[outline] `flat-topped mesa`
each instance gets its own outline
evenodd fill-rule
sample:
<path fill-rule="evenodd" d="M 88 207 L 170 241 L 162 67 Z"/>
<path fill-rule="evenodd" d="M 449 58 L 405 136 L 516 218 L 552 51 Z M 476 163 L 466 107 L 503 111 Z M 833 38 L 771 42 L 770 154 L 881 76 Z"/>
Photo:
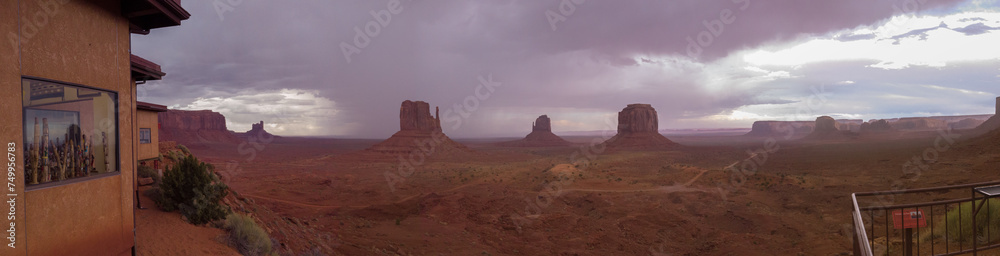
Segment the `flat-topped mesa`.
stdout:
<path fill-rule="evenodd" d="M 658 132 L 658 118 L 656 110 L 649 104 L 630 104 L 618 113 L 618 134 L 603 143 L 612 148 L 634 148 L 639 149 L 662 148 L 670 148 L 679 144 L 668 139 Z"/>
<path fill-rule="evenodd" d="M 165 112 L 158 113 L 158 121 L 162 126 L 177 130 L 194 131 L 208 130 L 223 131 L 228 131 L 225 118 L 222 114 L 208 110 L 174 110 L 172 109 Z"/>
<path fill-rule="evenodd" d="M 548 115 L 540 115 L 532 125 L 532 131 L 546 131 L 551 132 L 551 124 L 550 119 L 546 116 Z"/>
<path fill-rule="evenodd" d="M 864 133 L 868 133 L 887 132 L 894 131 L 893 127 L 889 123 L 886 119 L 881 119 L 879 120 L 872 120 L 868 122 L 863 123 L 860 127 L 859 132 Z"/>
<path fill-rule="evenodd" d="M 182 144 L 189 144 L 207 142 L 223 142 L 238 143 L 243 141 L 235 135 L 235 133 L 228 130 L 226 126 L 226 119 L 222 114 L 208 110 L 199 110 L 195 111 L 181 110 L 170 110 L 158 113 L 158 121 L 160 125 L 159 136 L 159 141 L 176 141 Z"/>
<path fill-rule="evenodd" d="M 784 136 L 806 135 L 812 132 L 815 125 L 815 121 L 755 121 L 752 126 L 751 131 L 746 134 L 746 136 L 779 136 L 786 137 Z"/>
<path fill-rule="evenodd" d="M 435 109 L 435 116 L 431 116 L 428 102 L 407 100 L 402 103 L 400 109 L 400 131 L 424 131 L 426 132 L 441 131 L 440 120 L 438 116 L 438 108 Z"/>
<path fill-rule="evenodd" d="M 618 113 L 618 133 L 646 133 L 650 132 L 658 134 L 658 118 L 656 110 L 649 104 L 629 104 L 628 106 Z"/>
<path fill-rule="evenodd" d="M 985 120 L 971 118 L 967 118 L 961 120 L 957 122 L 951 123 L 949 125 L 951 129 L 960 130 L 974 129 L 975 128 L 979 126 L 985 122 Z"/>

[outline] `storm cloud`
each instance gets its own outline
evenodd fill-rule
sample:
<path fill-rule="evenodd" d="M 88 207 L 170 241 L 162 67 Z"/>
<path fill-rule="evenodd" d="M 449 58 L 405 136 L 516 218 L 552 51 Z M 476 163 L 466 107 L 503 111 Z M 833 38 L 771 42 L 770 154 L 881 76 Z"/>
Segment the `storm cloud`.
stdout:
<path fill-rule="evenodd" d="M 796 119 L 795 110 L 819 88 L 827 101 L 812 112 L 846 117 L 873 118 L 939 113 L 950 114 L 991 114 L 1000 68 L 998 49 L 988 46 L 999 33 L 996 1 L 843 0 L 839 1 L 749 0 L 692 1 L 604 1 L 586 0 L 514 1 L 287 1 L 184 1 L 193 17 L 181 26 L 133 36 L 133 53 L 161 64 L 167 76 L 140 86 L 140 99 L 184 109 L 213 109 L 226 115 L 233 131 L 249 130 L 250 124 L 263 119 L 275 134 L 383 138 L 398 130 L 398 107 L 403 100 L 424 100 L 444 111 L 465 111 L 460 125 L 444 125 L 451 137 L 523 136 L 535 117 L 547 113 L 553 120 L 553 132 L 606 129 L 604 122 L 629 103 L 650 103 L 660 112 L 660 128 L 704 128 L 749 127 L 754 119 Z M 486 97 L 476 97 L 481 77 L 490 77 L 500 85 Z M 856 49 L 895 53 L 855 57 Z M 956 44 L 975 44 L 955 50 Z"/>

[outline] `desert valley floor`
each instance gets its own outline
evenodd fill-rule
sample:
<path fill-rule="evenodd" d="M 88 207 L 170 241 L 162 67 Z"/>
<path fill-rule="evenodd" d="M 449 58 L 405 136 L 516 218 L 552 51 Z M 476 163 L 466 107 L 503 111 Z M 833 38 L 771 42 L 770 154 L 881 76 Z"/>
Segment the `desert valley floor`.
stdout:
<path fill-rule="evenodd" d="M 851 192 L 890 190 L 894 183 L 904 189 L 998 180 L 997 132 L 979 138 L 959 137 L 960 130 L 951 134 L 931 131 L 894 133 L 825 140 L 721 134 L 667 136 L 681 146 L 651 150 L 606 150 L 587 159 L 583 151 L 600 151 L 591 146 L 594 137 L 564 137 L 576 145 L 564 147 L 498 147 L 495 140 L 457 140 L 473 150 L 456 156 L 446 152 L 432 153 L 410 173 L 401 170 L 399 156 L 363 152 L 381 140 L 279 137 L 256 145 L 210 142 L 187 145 L 196 156 L 216 166 L 216 171 L 234 192 L 226 201 L 235 211 L 248 213 L 258 220 L 287 252 L 315 251 L 348 255 L 775 255 L 847 255 L 851 250 Z M 937 146 L 939 150 L 920 174 L 903 172 L 903 165 Z M 751 161 L 759 167 L 742 182 L 725 168 Z M 391 189 L 386 174 L 398 178 Z"/>

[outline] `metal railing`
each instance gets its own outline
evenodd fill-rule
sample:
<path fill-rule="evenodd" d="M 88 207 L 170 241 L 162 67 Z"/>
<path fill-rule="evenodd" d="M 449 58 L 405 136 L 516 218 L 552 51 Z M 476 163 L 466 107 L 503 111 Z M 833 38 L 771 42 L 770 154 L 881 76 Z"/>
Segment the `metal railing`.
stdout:
<path fill-rule="evenodd" d="M 991 234 L 990 229 L 986 227 L 986 235 L 977 234 L 976 217 L 986 213 L 987 227 L 992 227 L 993 213 L 988 205 L 990 200 L 983 198 L 977 198 L 973 188 L 1000 185 L 1000 181 L 917 189 L 852 193 L 852 221 L 854 226 L 853 243 L 854 256 L 892 255 L 924 255 L 945 256 L 965 254 L 977 255 L 978 252 L 1000 247 L 1000 242 L 993 241 L 993 237 L 1000 238 L 1000 234 Z M 908 195 L 937 196 L 931 201 L 896 199 Z M 977 200 L 988 206 L 973 217 L 970 210 L 975 211 Z M 969 218 L 973 228 L 963 233 L 963 218 Z M 971 192 L 971 196 L 967 197 L 959 195 L 964 188 Z M 866 199 L 877 196 L 877 201 L 863 200 L 864 206 L 859 203 L 859 198 Z M 900 201 L 918 201 L 917 203 L 893 204 Z M 963 209 L 968 201 L 971 209 Z M 971 231 L 971 236 L 963 236 Z M 985 242 L 978 241 L 985 237 Z M 906 213 L 911 214 L 908 219 Z"/>

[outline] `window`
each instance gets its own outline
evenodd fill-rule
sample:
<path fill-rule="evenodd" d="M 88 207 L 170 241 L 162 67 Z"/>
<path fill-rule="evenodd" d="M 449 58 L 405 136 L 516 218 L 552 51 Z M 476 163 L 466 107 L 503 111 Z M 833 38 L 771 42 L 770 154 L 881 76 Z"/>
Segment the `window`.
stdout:
<path fill-rule="evenodd" d="M 139 138 L 140 144 L 147 144 L 151 143 L 151 129 L 149 128 L 140 128 L 139 131 Z"/>
<path fill-rule="evenodd" d="M 25 180 L 28 185 L 42 184 L 118 172 L 118 156 L 117 94 L 113 92 L 36 79 L 24 78 L 22 82 L 23 132 L 23 146 L 26 153 L 25 162 L 26 175 Z"/>

